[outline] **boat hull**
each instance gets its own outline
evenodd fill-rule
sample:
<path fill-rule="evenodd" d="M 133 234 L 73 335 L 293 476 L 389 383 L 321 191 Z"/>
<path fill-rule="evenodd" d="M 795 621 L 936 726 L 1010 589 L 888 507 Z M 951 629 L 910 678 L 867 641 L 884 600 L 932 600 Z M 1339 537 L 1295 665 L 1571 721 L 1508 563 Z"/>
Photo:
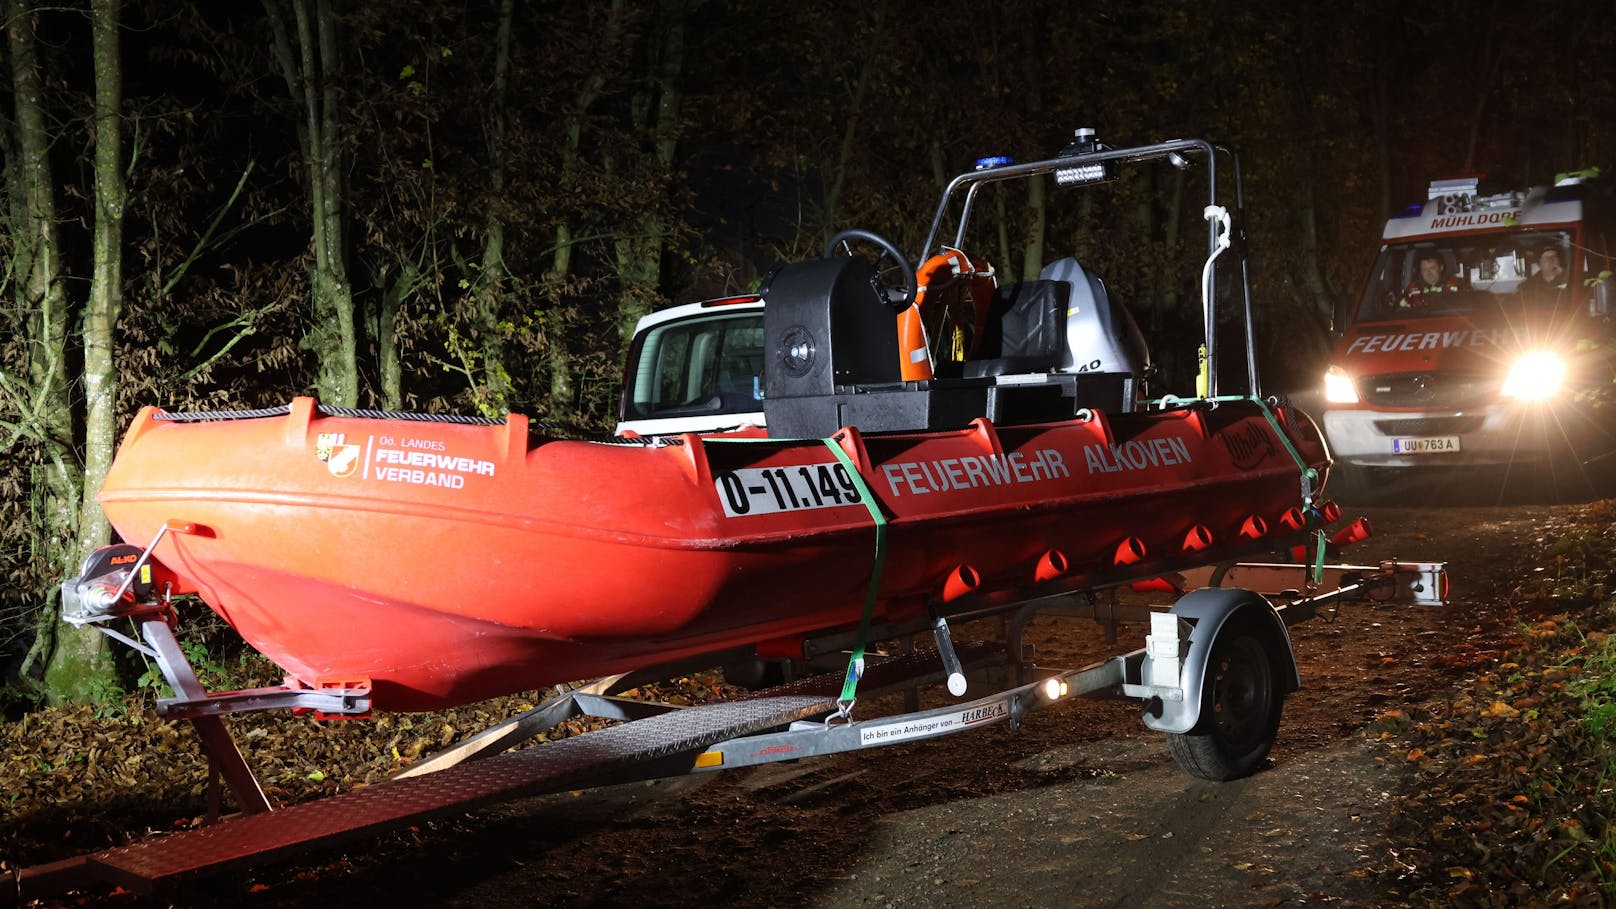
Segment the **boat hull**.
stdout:
<path fill-rule="evenodd" d="M 981 419 L 961 431 L 861 435 L 846 429 L 830 441 L 687 435 L 665 445 L 530 439 L 525 417 L 490 426 L 322 415 L 311 399 L 299 398 L 283 416 L 184 423 L 147 407 L 136 419 L 101 490 L 102 507 L 124 540 L 144 543 L 169 521 L 187 522 L 195 532 L 167 535 L 154 555 L 257 649 L 309 686 L 371 685 L 377 710 L 426 710 L 689 656 L 778 641 L 858 621 L 877 559 L 872 497 L 886 525 L 877 614 L 895 620 L 921 615 L 951 596 L 1074 586 L 1251 548 L 1256 526 L 1276 545 L 1301 503 L 1298 459 L 1321 471 L 1329 460 L 1313 422 L 1292 411 L 1279 416 L 1289 447 L 1257 404 L 1247 402 L 999 429 Z"/>

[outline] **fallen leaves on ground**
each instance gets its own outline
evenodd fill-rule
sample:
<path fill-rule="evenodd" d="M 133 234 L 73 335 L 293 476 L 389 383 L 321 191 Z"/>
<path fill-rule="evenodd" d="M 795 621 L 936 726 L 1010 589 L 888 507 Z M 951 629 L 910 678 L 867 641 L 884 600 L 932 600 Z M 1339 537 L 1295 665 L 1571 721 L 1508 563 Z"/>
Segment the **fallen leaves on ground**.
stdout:
<path fill-rule="evenodd" d="M 208 762 L 189 723 L 158 718 L 146 697 L 131 695 L 121 702 L 101 706 L 42 709 L 0 728 L 0 866 L 17 869 L 123 844 L 149 833 L 188 828 L 206 821 Z M 532 692 L 428 714 L 380 714 L 369 720 L 320 721 L 282 711 L 244 714 L 226 720 L 267 795 L 278 804 L 296 803 L 375 783 L 426 755 L 537 705 L 546 693 Z M 707 674 L 635 691 L 641 698 L 682 705 L 705 702 L 731 689 Z M 278 671 L 266 660 L 254 658 L 245 677 L 235 680 L 245 687 L 278 683 Z M 571 719 L 533 741 L 559 738 L 606 724 L 601 720 Z M 233 810 L 225 794 L 225 811 Z"/>
<path fill-rule="evenodd" d="M 1396 802 L 1387 833 L 1397 848 L 1385 872 L 1391 890 L 1406 893 L 1415 905 L 1608 905 L 1616 896 L 1613 777 L 1616 761 L 1611 725 L 1596 729 L 1588 720 L 1616 689 L 1616 652 L 1608 635 L 1616 628 L 1616 607 L 1604 594 L 1616 555 L 1616 514 L 1608 501 L 1585 508 L 1581 523 L 1549 546 L 1550 570 L 1515 592 L 1520 627 L 1497 662 L 1457 687 L 1446 702 L 1381 715 L 1381 742 L 1417 767 L 1418 785 Z"/>

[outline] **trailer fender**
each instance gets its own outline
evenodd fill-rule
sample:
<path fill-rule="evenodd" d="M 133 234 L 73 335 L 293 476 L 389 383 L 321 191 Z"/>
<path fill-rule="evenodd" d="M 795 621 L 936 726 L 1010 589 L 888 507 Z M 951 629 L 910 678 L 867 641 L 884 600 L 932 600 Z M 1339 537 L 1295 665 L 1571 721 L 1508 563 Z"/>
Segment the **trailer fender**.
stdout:
<path fill-rule="evenodd" d="M 1147 700 L 1142 720 L 1149 729 L 1172 733 L 1189 733 L 1199 722 L 1213 645 L 1220 633 L 1252 633 L 1262 644 L 1272 666 L 1279 697 L 1301 688 L 1300 679 L 1291 643 L 1283 620 L 1263 596 L 1248 590 L 1224 588 L 1204 588 L 1190 592 L 1176 602 L 1169 613 L 1177 622 L 1181 667 L 1178 684 L 1182 697 L 1152 697 Z M 1154 659 L 1148 652 L 1142 665 L 1142 675 L 1149 681 Z"/>

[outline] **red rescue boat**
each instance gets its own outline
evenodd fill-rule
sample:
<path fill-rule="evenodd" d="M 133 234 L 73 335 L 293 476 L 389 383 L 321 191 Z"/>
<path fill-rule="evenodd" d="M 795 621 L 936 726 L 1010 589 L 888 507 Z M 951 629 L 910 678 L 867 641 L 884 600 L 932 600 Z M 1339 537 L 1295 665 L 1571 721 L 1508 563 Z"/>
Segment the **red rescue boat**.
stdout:
<path fill-rule="evenodd" d="M 497 423 L 336 410 L 302 397 L 276 412 L 186 415 L 146 408 L 136 418 L 99 495 L 107 515 L 125 541 L 159 539 L 151 557 L 177 593 L 192 591 L 303 686 L 369 691 L 377 710 L 423 710 L 690 657 L 749 648 L 763 655 L 789 655 L 808 635 L 858 626 L 871 598 L 876 621 L 899 623 L 1011 605 L 1046 593 L 1126 583 L 1258 552 L 1286 552 L 1333 515 L 1317 498 L 1330 457 L 1307 416 L 1259 398 L 1253 358 L 1244 395 L 1219 396 L 1213 306 L 1218 256 L 1230 247 L 1229 213 L 1209 186 L 1211 228 L 1202 280 L 1207 333 L 1194 397 L 1149 399 L 1144 386 L 1153 374 L 1132 318 L 1074 258 L 1056 258 L 1032 280 L 1002 283 L 980 257 L 964 254 L 971 201 L 984 186 L 1110 179 L 1118 163 L 1224 159 L 1200 139 L 1113 151 L 1080 134 L 1079 141 L 1049 162 L 989 165 L 955 179 L 944 196 L 919 271 L 904 263 L 895 287 L 864 257 L 836 254 L 843 241 L 870 243 L 902 263 L 896 246 L 866 231 L 841 234 L 823 258 L 780 268 L 756 296 L 649 318 L 630 356 L 623 437 L 599 442 L 535 438 L 522 415 Z M 946 210 L 964 199 L 956 235 L 936 243 Z"/>
<path fill-rule="evenodd" d="M 858 622 L 875 562 L 875 522 L 865 501 L 872 494 L 888 525 L 877 616 L 902 620 L 959 593 L 1142 577 L 1204 558 L 1207 537 L 1224 551 L 1250 548 L 1254 528 L 1277 528 L 1299 502 L 1299 468 L 1288 447 L 1318 468 L 1327 460 L 1317 430 L 1294 410 L 1278 412 L 1282 438 L 1257 405 L 1242 403 L 1004 427 L 979 419 L 962 430 L 868 434 L 845 428 L 825 443 L 687 435 L 648 445 L 530 439 L 525 417 L 492 426 L 318 415 L 314 400 L 299 397 L 284 416 L 182 423 L 148 407 L 136 418 L 100 495 L 107 514 L 124 539 L 147 540 L 171 520 L 191 525 L 188 533 L 168 533 L 153 554 L 256 648 L 310 687 L 371 685 L 377 709 L 423 710 Z"/>

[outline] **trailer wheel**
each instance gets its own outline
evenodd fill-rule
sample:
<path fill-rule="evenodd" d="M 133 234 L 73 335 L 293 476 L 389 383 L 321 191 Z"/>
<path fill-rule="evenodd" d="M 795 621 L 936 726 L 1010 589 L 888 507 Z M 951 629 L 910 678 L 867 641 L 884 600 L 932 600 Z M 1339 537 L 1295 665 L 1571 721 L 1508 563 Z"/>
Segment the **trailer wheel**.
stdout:
<path fill-rule="evenodd" d="M 1203 690 L 1203 700 L 1197 725 L 1188 733 L 1168 733 L 1169 748 L 1179 766 L 1192 775 L 1208 780 L 1225 781 L 1249 776 L 1259 768 L 1274 744 L 1280 720 L 1283 698 L 1276 683 L 1273 661 L 1262 640 L 1247 631 L 1229 629 L 1214 642 Z"/>
<path fill-rule="evenodd" d="M 724 678 L 727 683 L 752 691 L 759 691 L 783 685 L 796 679 L 799 674 L 797 667 L 792 661 L 783 659 L 758 659 L 749 661 L 725 664 L 722 668 Z"/>

